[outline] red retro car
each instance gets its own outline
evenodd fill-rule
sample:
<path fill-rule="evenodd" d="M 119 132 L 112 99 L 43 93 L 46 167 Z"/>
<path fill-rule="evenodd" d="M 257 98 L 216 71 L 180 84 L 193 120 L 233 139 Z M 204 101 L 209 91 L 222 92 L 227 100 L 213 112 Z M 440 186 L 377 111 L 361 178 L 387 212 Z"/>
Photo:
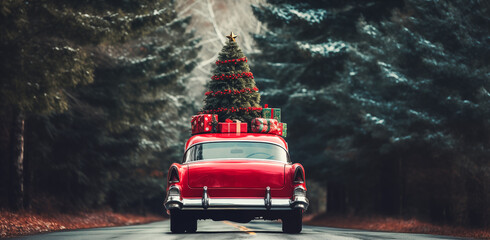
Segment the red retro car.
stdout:
<path fill-rule="evenodd" d="M 281 219 L 283 232 L 290 233 L 299 233 L 302 229 L 302 214 L 307 208 L 309 203 L 306 197 L 306 190 L 304 169 L 302 165 L 298 163 L 292 164 L 288 152 L 288 145 L 282 137 L 270 134 L 242 133 L 211 133 L 196 135 L 190 138 L 186 144 L 184 157 L 182 163 L 173 163 L 169 169 L 168 176 L 167 195 L 164 204 L 170 216 L 170 228 L 173 233 L 193 232 L 197 230 L 197 219 L 228 220 L 243 223 L 247 223 L 254 219 L 274 220 Z"/>

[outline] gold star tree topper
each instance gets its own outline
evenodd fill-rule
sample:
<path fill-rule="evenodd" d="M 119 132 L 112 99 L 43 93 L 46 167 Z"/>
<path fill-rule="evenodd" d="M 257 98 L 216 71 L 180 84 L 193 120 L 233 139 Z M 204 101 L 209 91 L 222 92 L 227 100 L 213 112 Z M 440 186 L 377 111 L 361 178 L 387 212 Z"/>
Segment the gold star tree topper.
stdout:
<path fill-rule="evenodd" d="M 236 42 L 235 38 L 238 36 L 236 35 L 232 32 L 231 32 L 229 36 L 225 36 L 229 39 L 230 43 L 231 41 Z"/>

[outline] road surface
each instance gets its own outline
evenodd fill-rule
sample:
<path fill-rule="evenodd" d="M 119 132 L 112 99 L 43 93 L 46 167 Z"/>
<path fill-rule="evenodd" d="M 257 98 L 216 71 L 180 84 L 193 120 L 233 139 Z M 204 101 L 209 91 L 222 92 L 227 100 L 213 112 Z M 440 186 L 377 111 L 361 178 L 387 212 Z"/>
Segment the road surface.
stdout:
<path fill-rule="evenodd" d="M 224 239 L 286 239 L 296 239 L 313 240 L 311 239 L 332 240 L 383 239 L 405 239 L 415 240 L 438 239 L 462 239 L 452 237 L 432 235 L 399 233 L 379 232 L 347 229 L 320 227 L 303 225 L 303 231 L 299 234 L 285 234 L 281 232 L 281 224 L 278 222 L 256 220 L 246 224 L 237 223 L 226 221 L 214 221 L 210 220 L 202 221 L 198 221 L 198 229 L 196 233 L 190 234 L 172 234 L 169 229 L 169 220 L 147 224 L 128 226 L 100 228 L 67 231 L 48 233 L 22 237 L 16 239 L 41 240 L 81 240 L 85 239 L 89 240 L 110 239 L 147 240 L 160 239 L 164 240 L 181 239 L 198 239 L 202 240 L 209 239 L 215 240 Z"/>

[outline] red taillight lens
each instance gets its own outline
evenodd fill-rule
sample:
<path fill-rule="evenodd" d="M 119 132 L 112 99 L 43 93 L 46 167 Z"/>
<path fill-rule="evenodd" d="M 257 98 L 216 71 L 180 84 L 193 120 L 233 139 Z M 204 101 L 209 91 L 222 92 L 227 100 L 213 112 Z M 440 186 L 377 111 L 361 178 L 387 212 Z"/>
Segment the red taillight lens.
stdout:
<path fill-rule="evenodd" d="M 304 176 L 303 171 L 301 167 L 297 167 L 295 170 L 293 181 L 296 184 L 304 183 Z"/>
<path fill-rule="evenodd" d="M 172 167 L 169 172 L 170 172 L 169 175 L 169 183 L 176 183 L 180 181 L 177 168 L 176 167 Z"/>

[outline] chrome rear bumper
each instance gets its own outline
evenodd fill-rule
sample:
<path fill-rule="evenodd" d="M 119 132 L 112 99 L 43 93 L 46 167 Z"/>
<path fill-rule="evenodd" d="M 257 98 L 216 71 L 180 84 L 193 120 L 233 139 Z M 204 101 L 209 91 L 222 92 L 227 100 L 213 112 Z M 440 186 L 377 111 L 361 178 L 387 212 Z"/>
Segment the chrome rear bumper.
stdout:
<path fill-rule="evenodd" d="M 179 195 L 171 195 L 167 194 L 167 198 L 165 201 L 164 205 L 167 210 L 179 209 L 180 210 L 284 210 L 301 209 L 305 210 L 308 208 L 309 202 L 305 196 L 293 195 L 292 200 L 288 198 L 272 198 L 270 194 L 270 189 L 266 189 L 266 193 L 264 198 L 212 198 L 207 193 L 207 188 L 203 187 L 203 194 L 202 198 L 183 198 Z"/>
<path fill-rule="evenodd" d="M 264 203 L 264 199 L 258 198 L 259 199 L 239 198 L 209 198 L 208 206 L 204 207 L 201 199 L 182 199 L 182 210 L 202 210 L 204 209 L 213 210 L 267 210 L 268 209 Z M 290 199 L 271 199 L 270 210 L 290 210 L 291 208 Z"/>

